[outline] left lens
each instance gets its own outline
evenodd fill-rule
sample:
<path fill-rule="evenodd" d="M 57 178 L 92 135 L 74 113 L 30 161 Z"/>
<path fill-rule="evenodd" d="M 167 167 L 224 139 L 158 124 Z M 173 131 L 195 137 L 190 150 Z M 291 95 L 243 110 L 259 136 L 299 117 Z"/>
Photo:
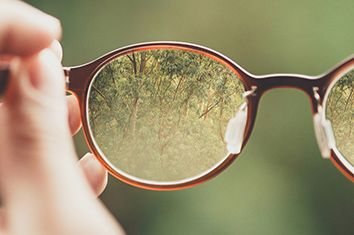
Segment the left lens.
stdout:
<path fill-rule="evenodd" d="M 175 49 L 150 49 L 128 53 L 113 59 L 102 67 L 94 77 L 89 88 L 88 101 L 88 122 L 92 138 L 101 154 L 115 171 L 128 177 L 158 182 L 171 182 L 185 180 L 199 175 L 218 165 L 227 155 L 226 145 L 223 141 L 226 126 L 230 118 L 232 118 L 243 101 L 244 86 L 237 74 L 225 64 L 205 54 L 187 50 Z"/>
<path fill-rule="evenodd" d="M 326 113 L 326 118 L 331 121 L 334 137 L 335 135 L 336 146 L 343 156 L 354 166 L 354 69 L 346 73 L 337 80 L 333 84 L 327 97 L 325 109 Z"/>

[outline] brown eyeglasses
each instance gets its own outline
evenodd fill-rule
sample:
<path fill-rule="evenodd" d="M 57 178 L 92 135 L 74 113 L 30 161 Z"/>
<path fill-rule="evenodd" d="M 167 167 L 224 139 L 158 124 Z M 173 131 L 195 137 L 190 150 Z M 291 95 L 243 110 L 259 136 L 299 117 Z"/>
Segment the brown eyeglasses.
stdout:
<path fill-rule="evenodd" d="M 257 76 L 250 74 L 229 58 L 211 49 L 193 44 L 177 42 L 151 42 L 128 46 L 109 53 L 87 64 L 75 67 L 64 68 L 68 91 L 76 96 L 80 105 L 83 130 L 91 151 L 112 175 L 125 182 L 143 188 L 158 190 L 171 190 L 189 187 L 199 184 L 217 175 L 232 163 L 240 153 L 249 138 L 254 125 L 259 101 L 262 95 L 269 89 L 279 87 L 288 87 L 297 88 L 305 92 L 311 100 L 315 132 L 321 153 L 324 158 L 330 158 L 336 167 L 353 182 L 354 180 L 354 139 L 351 134 L 354 120 L 354 57 L 349 58 L 328 72 L 318 76 L 307 76 L 295 74 L 276 74 Z M 5 87 L 9 70 L 0 68 L 0 87 Z"/>

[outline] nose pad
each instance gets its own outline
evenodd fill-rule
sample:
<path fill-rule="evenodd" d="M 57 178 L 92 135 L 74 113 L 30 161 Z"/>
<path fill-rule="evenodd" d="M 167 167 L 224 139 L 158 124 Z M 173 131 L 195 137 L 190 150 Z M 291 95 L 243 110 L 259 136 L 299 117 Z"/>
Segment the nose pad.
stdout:
<path fill-rule="evenodd" d="M 247 102 L 246 102 L 241 105 L 241 106 L 237 112 L 235 116 L 236 117 L 231 118 L 227 126 L 224 139 L 227 145 L 227 149 L 229 153 L 233 154 L 237 154 L 240 153 L 244 137 L 244 134 L 247 121 Z"/>
<path fill-rule="evenodd" d="M 315 133 L 318 144 L 322 157 L 326 159 L 330 158 L 331 150 L 335 145 L 335 140 L 332 127 L 331 122 L 325 118 L 324 112 L 322 106 L 318 104 L 318 111 L 313 117 Z"/>

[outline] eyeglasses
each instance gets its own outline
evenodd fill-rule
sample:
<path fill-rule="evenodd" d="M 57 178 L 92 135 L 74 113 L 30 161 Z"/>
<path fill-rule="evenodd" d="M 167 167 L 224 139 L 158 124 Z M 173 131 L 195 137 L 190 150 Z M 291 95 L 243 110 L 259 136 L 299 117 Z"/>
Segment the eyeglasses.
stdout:
<path fill-rule="evenodd" d="M 349 58 L 325 74 L 314 77 L 295 74 L 276 74 L 257 76 L 250 74 L 229 58 L 211 49 L 197 45 L 178 42 L 151 42 L 128 46 L 109 53 L 87 64 L 75 67 L 64 68 L 68 90 L 76 96 L 80 105 L 83 130 L 91 151 L 112 175 L 125 182 L 143 188 L 158 190 L 171 190 L 189 187 L 202 183 L 216 176 L 230 165 L 240 153 L 249 138 L 254 125 L 259 101 L 262 96 L 267 90 L 278 87 L 292 87 L 304 91 L 311 100 L 315 133 L 322 156 L 331 159 L 335 166 L 352 181 L 354 181 L 354 141 L 352 128 L 354 123 L 354 57 Z M 2 68 L 0 83 L 6 82 L 8 70 Z"/>

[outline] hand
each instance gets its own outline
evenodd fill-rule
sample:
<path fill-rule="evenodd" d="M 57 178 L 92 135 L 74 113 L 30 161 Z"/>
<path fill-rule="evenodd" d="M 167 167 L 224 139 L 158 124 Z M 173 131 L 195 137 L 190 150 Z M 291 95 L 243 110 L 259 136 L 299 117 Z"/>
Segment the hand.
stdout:
<path fill-rule="evenodd" d="M 101 193 L 105 186 L 107 177 L 106 172 L 92 155 L 87 155 L 77 164 L 75 151 L 71 136 L 80 128 L 80 120 L 78 106 L 74 97 L 65 97 L 65 81 L 60 63 L 61 57 L 61 49 L 59 43 L 54 40 L 60 39 L 61 29 L 59 21 L 19 1 L 9 1 L 1 0 L 0 5 L 0 58 L 13 58 L 9 83 L 0 110 L 0 193 L 2 205 L 0 216 L 0 233 L 13 234 L 118 234 L 124 232 L 114 219 L 96 197 Z"/>

